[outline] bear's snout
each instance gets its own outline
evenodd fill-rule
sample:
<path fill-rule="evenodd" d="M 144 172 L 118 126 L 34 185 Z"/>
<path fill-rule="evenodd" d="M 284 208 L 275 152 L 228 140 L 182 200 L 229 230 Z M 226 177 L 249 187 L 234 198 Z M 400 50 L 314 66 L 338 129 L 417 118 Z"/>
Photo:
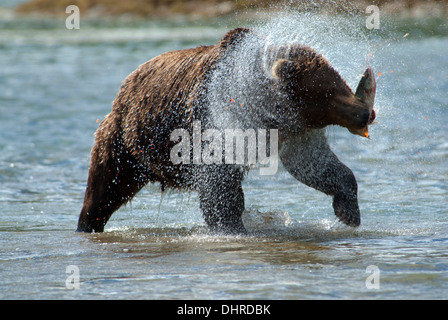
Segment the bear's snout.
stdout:
<path fill-rule="evenodd" d="M 369 122 L 371 116 L 368 107 L 363 103 L 354 97 L 347 97 L 339 96 L 334 99 L 328 111 L 327 117 L 329 121 L 329 124 L 339 125 L 347 128 L 350 130 L 354 130 L 365 127 Z"/>

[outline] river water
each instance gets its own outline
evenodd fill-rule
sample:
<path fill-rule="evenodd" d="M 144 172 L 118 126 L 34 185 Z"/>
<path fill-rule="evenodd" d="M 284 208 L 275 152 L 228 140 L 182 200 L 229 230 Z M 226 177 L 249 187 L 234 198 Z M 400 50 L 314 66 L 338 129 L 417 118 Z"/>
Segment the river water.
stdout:
<path fill-rule="evenodd" d="M 0 299 L 448 299 L 448 93 L 447 19 L 387 20 L 376 30 L 366 30 L 362 19 L 290 14 L 257 22 L 237 18 L 194 22 L 164 22 L 119 20 L 81 21 L 81 30 L 67 30 L 64 21 L 38 18 L 17 18 L 3 11 L 0 21 Z M 215 43 L 229 28 L 249 25 L 273 39 L 295 39 L 311 45 L 324 53 L 352 87 L 365 67 L 371 64 L 377 76 L 377 124 L 370 127 L 371 140 L 349 134 L 347 130 L 333 127 L 328 129 L 329 142 L 338 157 L 352 169 L 358 181 L 362 224 L 357 230 L 340 224 L 334 216 L 330 198 L 299 183 L 281 168 L 273 176 L 260 176 L 257 169 L 250 173 L 243 185 L 246 198 L 245 224 L 250 236 L 212 236 L 207 234 L 195 194 L 169 192 L 162 197 L 158 185 L 148 185 L 127 206 L 114 213 L 103 234 L 80 234 L 75 231 L 85 189 L 93 136 L 99 122 L 109 111 L 122 80 L 140 64 L 165 51 Z"/>

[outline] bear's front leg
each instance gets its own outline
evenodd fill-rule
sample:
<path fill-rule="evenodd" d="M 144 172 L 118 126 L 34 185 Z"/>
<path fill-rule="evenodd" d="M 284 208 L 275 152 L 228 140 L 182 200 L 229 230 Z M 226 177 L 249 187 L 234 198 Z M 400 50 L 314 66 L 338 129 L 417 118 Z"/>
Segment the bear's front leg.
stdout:
<path fill-rule="evenodd" d="M 201 210 L 206 223 L 212 233 L 235 234 L 243 234 L 247 233 L 242 221 L 242 214 L 244 210 L 244 195 L 242 187 L 242 182 L 244 174 L 243 169 L 237 166 L 225 165 L 203 165 L 198 169 L 196 185 L 199 194 Z"/>
<path fill-rule="evenodd" d="M 357 198 L 357 183 L 354 175 L 350 169 L 342 163 L 330 149 L 325 136 L 325 129 L 310 131 L 300 136 L 285 142 L 280 149 L 280 156 L 285 168 L 290 174 L 303 183 L 328 195 L 333 196 L 333 205 L 334 211 L 339 220 L 352 227 L 356 227 L 360 225 L 360 213 Z"/>

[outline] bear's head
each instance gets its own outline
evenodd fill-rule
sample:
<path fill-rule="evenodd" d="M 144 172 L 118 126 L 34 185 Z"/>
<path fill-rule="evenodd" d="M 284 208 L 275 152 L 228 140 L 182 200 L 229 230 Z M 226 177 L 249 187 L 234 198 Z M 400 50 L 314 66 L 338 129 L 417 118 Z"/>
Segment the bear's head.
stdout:
<path fill-rule="evenodd" d="M 362 77 L 355 94 L 337 72 L 322 55 L 317 53 L 313 48 L 298 45 L 289 49 L 287 54 L 277 59 L 273 64 L 271 72 L 281 90 L 288 95 L 294 109 L 307 128 L 322 128 L 328 125 L 339 125 L 347 128 L 351 133 L 360 135 L 368 138 L 368 125 L 372 123 L 375 117 L 373 106 L 376 86 L 373 71 L 369 67 Z"/>

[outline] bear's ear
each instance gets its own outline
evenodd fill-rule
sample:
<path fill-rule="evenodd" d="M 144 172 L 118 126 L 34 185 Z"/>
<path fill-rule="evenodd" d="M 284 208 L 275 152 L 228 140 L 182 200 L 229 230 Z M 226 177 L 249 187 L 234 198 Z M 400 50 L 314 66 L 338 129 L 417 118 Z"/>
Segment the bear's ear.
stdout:
<path fill-rule="evenodd" d="M 293 77 L 298 66 L 297 67 L 297 62 L 285 59 L 278 59 L 273 65 L 271 72 L 272 76 L 280 80 L 289 80 Z"/>

